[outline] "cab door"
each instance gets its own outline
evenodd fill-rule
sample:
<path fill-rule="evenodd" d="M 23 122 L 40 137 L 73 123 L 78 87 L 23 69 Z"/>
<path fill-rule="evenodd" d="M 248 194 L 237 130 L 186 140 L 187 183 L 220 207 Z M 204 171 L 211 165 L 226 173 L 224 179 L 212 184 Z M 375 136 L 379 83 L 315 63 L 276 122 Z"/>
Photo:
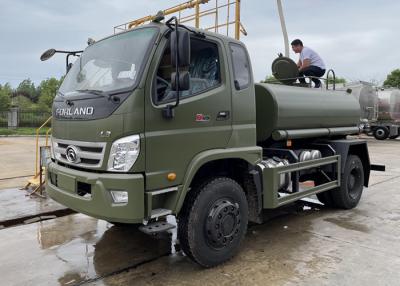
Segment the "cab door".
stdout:
<path fill-rule="evenodd" d="M 160 189 L 181 184 L 187 167 L 195 155 L 203 151 L 213 149 L 226 148 L 232 132 L 231 108 L 231 87 L 228 78 L 228 70 L 226 54 L 222 42 L 215 38 L 209 37 L 202 39 L 191 37 L 191 62 L 189 70 L 190 76 L 190 90 L 181 92 L 179 106 L 174 110 L 175 116 L 171 119 L 163 118 L 162 111 L 167 104 L 175 104 L 176 92 L 171 91 L 171 74 L 173 70 L 170 59 L 169 39 L 165 39 L 161 42 L 151 64 L 146 86 L 145 128 L 146 176 L 146 190 L 153 190 Z M 169 181 L 166 176 L 170 173 L 176 173 L 177 177 L 174 181 Z"/>

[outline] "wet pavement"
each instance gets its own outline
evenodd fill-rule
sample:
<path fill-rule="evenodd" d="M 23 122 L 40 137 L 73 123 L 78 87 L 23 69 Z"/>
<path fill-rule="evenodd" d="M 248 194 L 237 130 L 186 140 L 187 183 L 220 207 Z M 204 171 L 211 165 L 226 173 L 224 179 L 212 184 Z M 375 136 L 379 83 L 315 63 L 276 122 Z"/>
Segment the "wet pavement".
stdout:
<path fill-rule="evenodd" d="M 6 189 L 0 190 L 0 225 L 6 225 L 12 221 L 23 221 L 32 217 L 36 215 L 48 215 L 55 212 L 66 209 L 65 207 L 54 201 L 50 199 L 43 199 L 39 197 L 35 196 L 30 197 L 27 192 L 28 191 L 12 188 L 14 189 Z"/>
<path fill-rule="evenodd" d="M 93 278 L 105 276 L 150 260 L 170 253 L 170 245 L 167 240 L 156 240 L 151 238 L 134 228 L 115 227 L 104 221 L 99 221 L 80 214 L 77 214 L 20 227 L 15 227 L 0 231 L 0 248 L 3 252 L 0 257 L 1 273 L 0 285 L 75 285 L 80 282 Z M 4 251 L 8 249 L 13 251 Z"/>
<path fill-rule="evenodd" d="M 22 226 L 0 230 L 0 285 L 209 285 L 398 285 L 400 280 L 400 194 L 400 162 L 399 141 L 378 142 L 370 140 L 371 162 L 387 165 L 387 173 L 372 172 L 371 187 L 365 190 L 362 200 L 357 208 L 349 211 L 333 210 L 306 207 L 301 211 L 289 211 L 260 225 L 250 226 L 246 238 L 238 255 L 223 265 L 210 269 L 203 269 L 192 262 L 174 247 L 174 237 L 166 236 L 155 238 L 143 234 L 134 227 L 118 227 L 104 221 L 93 219 L 80 214 L 76 214 Z"/>

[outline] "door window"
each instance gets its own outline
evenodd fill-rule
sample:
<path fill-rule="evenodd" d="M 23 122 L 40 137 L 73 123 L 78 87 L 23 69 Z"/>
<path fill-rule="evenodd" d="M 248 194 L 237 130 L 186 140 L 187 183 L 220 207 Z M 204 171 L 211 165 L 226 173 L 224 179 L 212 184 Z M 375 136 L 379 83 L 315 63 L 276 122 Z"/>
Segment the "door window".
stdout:
<path fill-rule="evenodd" d="M 240 45 L 231 43 L 230 46 L 232 58 L 233 65 L 234 79 L 234 83 L 236 90 L 240 90 L 244 89 L 248 87 L 250 82 L 250 66 L 247 54 L 245 49 Z"/>
<path fill-rule="evenodd" d="M 221 82 L 220 63 L 217 44 L 208 41 L 191 38 L 191 60 L 189 69 L 190 79 L 190 89 L 186 91 L 180 91 L 180 97 L 182 99 L 199 94 L 219 86 Z M 156 104 L 161 104 L 177 100 L 176 99 L 176 92 L 171 90 L 171 73 L 175 70 L 171 64 L 171 53 L 168 42 L 157 71 L 153 99 Z"/>

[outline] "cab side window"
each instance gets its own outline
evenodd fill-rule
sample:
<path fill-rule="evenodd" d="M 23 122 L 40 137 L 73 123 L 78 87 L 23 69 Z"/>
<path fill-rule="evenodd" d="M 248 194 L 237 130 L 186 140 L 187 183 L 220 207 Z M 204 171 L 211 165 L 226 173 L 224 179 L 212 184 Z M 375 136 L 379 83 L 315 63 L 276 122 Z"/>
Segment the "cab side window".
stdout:
<path fill-rule="evenodd" d="M 244 89 L 248 87 L 250 83 L 250 66 L 247 54 L 245 49 L 241 45 L 232 43 L 231 42 L 230 47 L 233 65 L 234 83 L 236 90 L 240 90 Z"/>
<path fill-rule="evenodd" d="M 221 82 L 220 64 L 218 48 L 217 44 L 208 41 L 192 38 L 191 41 L 191 60 L 189 69 L 190 79 L 190 89 L 186 91 L 180 91 L 180 97 L 181 99 L 199 94 L 219 86 Z M 157 71 L 155 82 L 155 88 L 153 97 L 156 104 L 162 104 L 176 100 L 176 92 L 171 90 L 171 73 L 175 71 L 171 64 L 171 58 L 169 44 L 168 42 Z"/>

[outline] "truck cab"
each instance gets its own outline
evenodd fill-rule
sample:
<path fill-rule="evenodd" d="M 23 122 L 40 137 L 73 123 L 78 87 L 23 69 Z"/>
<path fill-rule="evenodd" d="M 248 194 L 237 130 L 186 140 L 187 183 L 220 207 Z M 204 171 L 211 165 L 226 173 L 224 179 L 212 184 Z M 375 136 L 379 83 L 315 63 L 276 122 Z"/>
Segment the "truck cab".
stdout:
<path fill-rule="evenodd" d="M 196 262 L 205 267 L 212 267 L 229 259 L 237 252 L 246 232 L 248 221 L 262 223 L 262 210 L 276 208 L 314 194 L 324 203 L 332 207 L 347 208 L 355 207 L 360 199 L 363 187 L 368 185 L 370 166 L 366 142 L 346 139 L 346 135 L 358 133 L 352 124 L 354 109 L 347 109 L 351 118 L 348 125 L 335 126 L 335 118 L 330 118 L 328 124 L 312 124 L 313 115 L 293 117 L 290 110 L 305 108 L 295 95 L 314 96 L 298 86 L 277 88 L 267 85 L 255 85 L 247 49 L 242 42 L 215 33 L 174 25 L 151 23 L 101 40 L 88 46 L 68 72 L 53 103 L 52 138 L 52 159 L 46 169 L 46 189 L 50 197 L 76 211 L 114 223 L 140 224 L 145 232 L 152 234 L 173 227 L 164 220 L 167 215 L 176 216 L 178 224 L 178 236 L 184 252 Z M 288 116 L 281 120 L 269 119 L 262 116 L 263 110 L 255 107 L 259 104 L 268 104 L 272 110 L 269 114 L 281 104 L 287 106 L 275 116 Z M 271 130 L 259 137 L 258 120 L 262 120 Z M 312 180 L 314 186 L 304 190 L 301 183 Z M 180 80 L 189 82 L 188 88 L 180 89 Z M 177 73 L 186 74 L 188 78 L 176 76 Z M 267 97 L 272 98 L 270 103 L 262 101 Z M 187 53 L 187 59 L 181 59 Z"/>

